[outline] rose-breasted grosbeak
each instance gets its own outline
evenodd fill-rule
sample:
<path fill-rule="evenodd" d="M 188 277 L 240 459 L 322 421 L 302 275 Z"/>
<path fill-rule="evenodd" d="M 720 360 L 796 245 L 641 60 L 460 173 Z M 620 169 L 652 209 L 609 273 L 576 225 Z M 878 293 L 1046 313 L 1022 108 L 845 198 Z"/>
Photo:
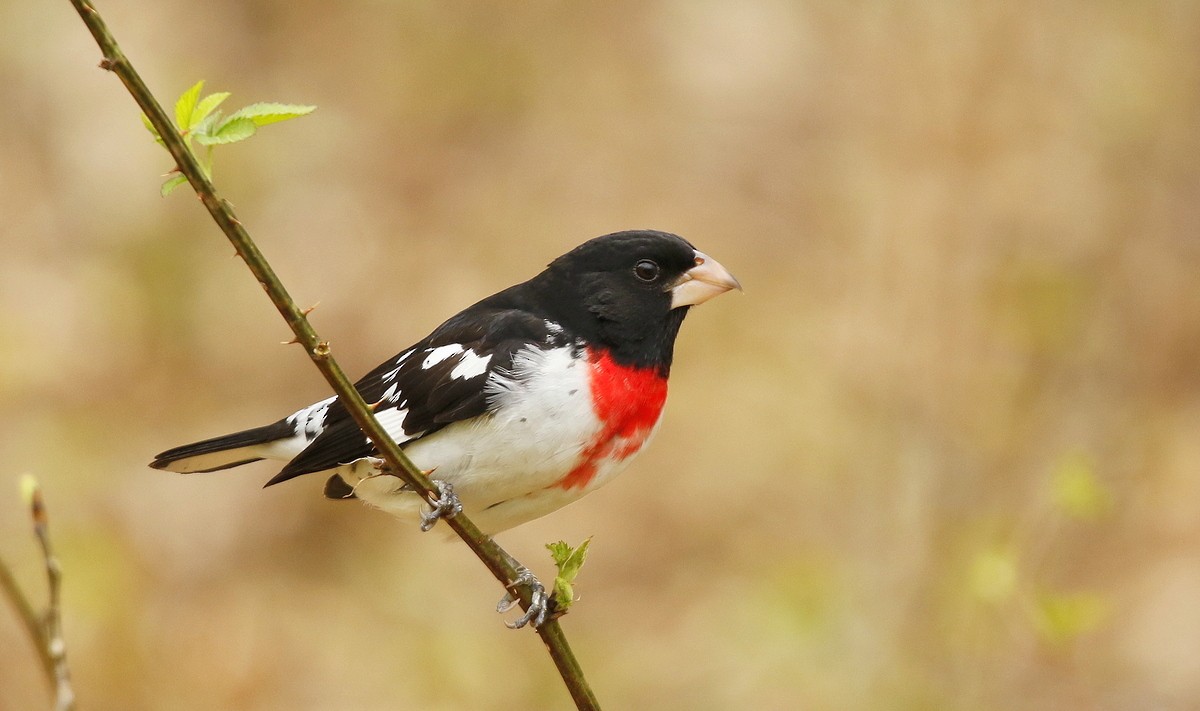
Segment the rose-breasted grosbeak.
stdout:
<path fill-rule="evenodd" d="M 654 231 L 624 231 L 595 238 L 556 259 L 536 277 L 488 297 L 455 315 L 422 340 L 367 374 L 355 385 L 368 403 L 376 403 L 375 416 L 417 466 L 452 486 L 468 516 L 486 533 L 496 533 L 550 513 L 608 482 L 642 447 L 659 425 L 677 333 L 689 308 L 740 285 L 726 269 L 677 235 Z M 396 476 L 380 476 L 376 450 L 333 396 L 268 425 L 173 448 L 158 455 L 150 466 L 177 472 L 212 472 L 265 458 L 288 462 L 268 485 L 310 473 L 328 474 L 325 496 L 336 499 L 356 498 L 398 516 L 416 518 L 424 505 Z"/>

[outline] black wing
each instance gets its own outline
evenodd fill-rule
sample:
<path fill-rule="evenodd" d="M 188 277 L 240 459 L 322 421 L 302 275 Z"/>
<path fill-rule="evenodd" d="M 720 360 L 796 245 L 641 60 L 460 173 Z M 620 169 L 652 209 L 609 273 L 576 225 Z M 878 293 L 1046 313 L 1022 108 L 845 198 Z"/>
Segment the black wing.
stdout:
<path fill-rule="evenodd" d="M 520 309 L 489 309 L 475 307 L 447 321 L 424 340 L 374 369 L 354 385 L 367 403 L 379 403 L 374 413 L 401 446 L 429 435 L 451 423 L 484 414 L 488 407 L 485 385 L 489 374 L 498 369 L 510 369 L 515 352 L 527 346 L 550 347 L 566 344 L 562 328 Z M 337 399 L 330 406 L 321 430 L 312 443 L 268 482 L 268 486 L 305 474 L 327 470 L 375 454 L 376 450 Z"/>

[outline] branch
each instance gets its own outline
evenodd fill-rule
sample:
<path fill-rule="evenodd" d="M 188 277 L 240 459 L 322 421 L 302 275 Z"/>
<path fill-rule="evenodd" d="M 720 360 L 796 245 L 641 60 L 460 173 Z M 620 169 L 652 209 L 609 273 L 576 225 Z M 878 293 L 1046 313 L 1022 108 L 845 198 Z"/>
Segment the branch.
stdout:
<path fill-rule="evenodd" d="M 49 602 L 44 616 L 39 616 L 20 589 L 6 564 L 0 561 L 0 586 L 18 612 L 37 651 L 49 684 L 55 690 L 55 711 L 74 711 L 75 697 L 66 660 L 66 648 L 62 630 L 60 607 L 61 567 L 50 542 L 47 515 L 39 486 L 32 476 L 27 475 L 22 481 L 22 489 L 33 519 L 34 531 L 42 550 L 47 573 Z"/>
<path fill-rule="evenodd" d="M 413 464 L 375 418 L 369 407 L 334 359 L 329 343 L 320 338 L 288 293 L 235 214 L 230 203 L 218 195 L 214 186 L 172 125 L 168 116 L 123 53 L 101 17 L 89 0 L 70 0 L 104 54 L 100 67 L 117 75 L 162 138 L 166 147 L 210 214 L 252 272 L 311 359 L 364 433 L 371 439 L 387 466 L 432 506 L 440 496 L 428 477 Z M 557 621 L 552 619 L 537 628 L 578 709 L 598 709 L 599 705 Z M 506 589 L 518 580 L 520 564 L 464 515 L 444 519 Z M 522 587 L 519 591 L 521 608 L 529 609 L 530 593 Z"/>
<path fill-rule="evenodd" d="M 42 642 L 42 622 L 17 583 L 10 569 L 4 561 L 0 559 L 0 588 L 13 606 L 21 620 L 31 641 L 36 649 L 49 682 L 53 685 L 54 679 L 54 660 L 50 655 L 48 649 Z"/>
<path fill-rule="evenodd" d="M 49 602 L 43 625 L 43 646 L 52 662 L 56 704 L 56 711 L 71 711 L 75 706 L 75 695 L 71 684 L 69 670 L 66 660 L 66 647 L 63 635 L 60 609 L 62 568 L 51 544 L 48 528 L 48 519 L 41 491 L 36 481 L 30 475 L 24 483 L 34 524 L 34 531 L 42 550 L 47 572 Z"/>

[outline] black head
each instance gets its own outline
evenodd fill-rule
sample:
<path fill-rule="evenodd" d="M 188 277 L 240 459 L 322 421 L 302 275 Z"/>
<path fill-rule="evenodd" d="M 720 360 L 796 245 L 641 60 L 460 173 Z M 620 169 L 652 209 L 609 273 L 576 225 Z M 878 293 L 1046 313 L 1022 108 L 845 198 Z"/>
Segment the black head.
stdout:
<path fill-rule="evenodd" d="M 528 283 L 538 292 L 539 302 L 549 316 L 575 335 L 608 348 L 614 360 L 624 364 L 669 371 L 675 338 L 689 307 L 739 285 L 727 271 L 678 235 L 658 231 L 640 230 L 613 233 L 590 240 L 553 261 L 543 273 Z"/>

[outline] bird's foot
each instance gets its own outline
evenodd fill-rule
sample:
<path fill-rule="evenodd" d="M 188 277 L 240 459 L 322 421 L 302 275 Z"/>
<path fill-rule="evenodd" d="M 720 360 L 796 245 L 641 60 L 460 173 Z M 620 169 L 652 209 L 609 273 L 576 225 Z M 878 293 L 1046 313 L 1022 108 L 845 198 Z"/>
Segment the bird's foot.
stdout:
<path fill-rule="evenodd" d="M 439 497 L 429 510 L 422 510 L 420 514 L 421 521 L 420 528 L 423 532 L 429 531 L 440 519 L 453 517 L 463 511 L 463 506 L 455 493 L 451 484 L 447 482 L 434 479 L 432 482 L 438 490 Z"/>
<path fill-rule="evenodd" d="M 515 592 L 521 587 L 528 587 L 530 594 L 531 602 L 529 607 L 521 617 L 511 622 L 504 623 L 511 629 L 519 629 L 530 623 L 536 628 L 540 627 L 546 620 L 550 610 L 551 601 L 540 581 L 527 568 L 518 567 L 518 578 L 507 585 L 508 593 L 497 603 L 497 613 L 504 613 L 513 608 L 519 601 L 519 597 Z"/>

